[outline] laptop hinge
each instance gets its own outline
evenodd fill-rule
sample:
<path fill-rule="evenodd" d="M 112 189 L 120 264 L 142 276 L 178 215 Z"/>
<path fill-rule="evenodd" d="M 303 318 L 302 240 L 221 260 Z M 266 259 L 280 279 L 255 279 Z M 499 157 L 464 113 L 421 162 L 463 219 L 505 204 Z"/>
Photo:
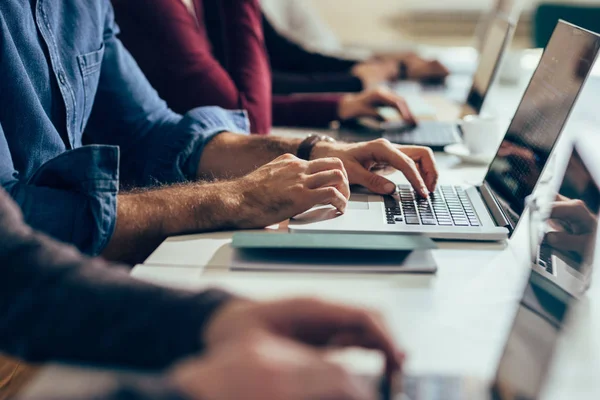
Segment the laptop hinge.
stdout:
<path fill-rule="evenodd" d="M 511 223 L 510 223 L 500 205 L 496 199 L 494 194 L 487 184 L 483 183 L 478 189 L 487 208 L 495 222 L 497 226 L 506 228 L 512 233 L 513 228 Z"/>

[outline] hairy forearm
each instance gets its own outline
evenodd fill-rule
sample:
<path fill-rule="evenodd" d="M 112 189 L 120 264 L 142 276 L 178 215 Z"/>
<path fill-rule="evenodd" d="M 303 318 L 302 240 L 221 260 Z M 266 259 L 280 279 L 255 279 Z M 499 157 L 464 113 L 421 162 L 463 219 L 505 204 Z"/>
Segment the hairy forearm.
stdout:
<path fill-rule="evenodd" d="M 144 260 L 160 243 L 170 236 L 235 228 L 243 218 L 239 212 L 241 200 L 237 192 L 235 182 L 218 182 L 214 183 L 197 183 L 167 187 L 153 190 L 134 192 L 120 195 L 118 199 L 118 212 L 116 228 L 109 244 L 102 255 L 106 258 L 134 264 Z"/>
<path fill-rule="evenodd" d="M 302 139 L 286 138 L 271 136 L 247 136 L 228 133 L 222 133 L 212 140 L 205 149 L 201 158 L 198 173 L 199 179 L 229 179 L 243 176 L 272 161 L 276 158 L 287 153 L 296 154 Z"/>

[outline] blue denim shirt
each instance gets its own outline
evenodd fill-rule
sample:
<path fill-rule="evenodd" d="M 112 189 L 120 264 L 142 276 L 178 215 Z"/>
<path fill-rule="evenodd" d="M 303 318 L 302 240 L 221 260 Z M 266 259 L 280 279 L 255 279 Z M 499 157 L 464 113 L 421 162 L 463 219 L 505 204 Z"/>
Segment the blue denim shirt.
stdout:
<path fill-rule="evenodd" d="M 249 128 L 244 111 L 232 112 L 213 107 L 196 109 L 183 116 L 173 113 L 158 96 L 116 36 L 118 32 L 109 0 L 1 0 L 0 8 L 0 183 L 20 205 L 28 224 L 61 240 L 74 244 L 87 254 L 98 255 L 107 244 L 115 228 L 117 194 L 120 186 L 143 187 L 181 182 L 194 178 L 203 148 L 213 136 L 223 131 L 246 132 Z"/>

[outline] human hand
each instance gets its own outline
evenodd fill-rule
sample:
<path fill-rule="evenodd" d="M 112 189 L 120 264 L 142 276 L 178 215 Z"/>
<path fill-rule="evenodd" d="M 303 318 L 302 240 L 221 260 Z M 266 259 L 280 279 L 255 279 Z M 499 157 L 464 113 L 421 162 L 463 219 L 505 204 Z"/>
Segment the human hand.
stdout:
<path fill-rule="evenodd" d="M 450 73 L 446 67 L 437 60 L 426 60 L 416 55 L 412 55 L 405 58 L 403 61 L 406 66 L 407 78 L 412 80 L 429 81 L 427 80 L 443 81 Z"/>
<path fill-rule="evenodd" d="M 397 349 L 382 317 L 374 312 L 363 309 L 330 303 L 312 299 L 294 299 L 264 303 L 256 303 L 240 300 L 228 304 L 212 318 L 204 334 L 204 341 L 209 349 L 223 345 L 224 343 L 237 341 L 249 332 L 264 332 L 294 340 L 307 345 L 318 347 L 346 347 L 353 346 L 382 351 L 386 358 L 386 371 L 391 374 L 400 368 L 405 355 Z"/>
<path fill-rule="evenodd" d="M 384 88 L 378 88 L 365 91 L 359 94 L 348 94 L 341 98 L 338 110 L 338 115 L 341 120 L 347 120 L 360 117 L 379 117 L 378 108 L 385 106 L 389 106 L 395 108 L 406 122 L 416 126 L 416 120 L 409 108 L 405 100 L 388 89 Z"/>
<path fill-rule="evenodd" d="M 316 159 L 323 157 L 335 157 L 341 160 L 348 174 L 350 184 L 362 185 L 371 191 L 378 194 L 390 194 L 396 191 L 396 185 L 387 179 L 374 173 L 374 169 L 384 166 L 390 166 L 402 172 L 417 192 L 423 197 L 427 197 L 429 193 L 435 191 L 438 178 L 438 174 L 433 152 L 427 147 L 395 145 L 384 139 L 378 139 L 374 141 L 354 144 L 321 142 L 316 145 L 311 156 Z"/>
<path fill-rule="evenodd" d="M 310 400 L 314 399 L 333 400 L 376 400 L 376 388 L 367 381 L 351 374 L 343 368 L 326 360 L 322 354 L 313 348 L 286 338 L 256 331 L 245 335 L 240 339 L 223 345 L 209 351 L 206 357 L 185 362 L 175 368 L 170 376 L 175 387 L 185 396 L 191 399 L 206 400 L 237 400 L 241 399 L 262 400 Z"/>
<path fill-rule="evenodd" d="M 252 173 L 231 183 L 232 196 L 238 193 L 240 213 L 238 228 L 256 228 L 268 226 L 283 221 L 308 210 L 317 205 L 333 205 L 341 214 L 345 211 L 350 194 L 349 184 L 346 171 L 341 161 L 334 158 L 325 158 L 308 162 L 288 154 L 279 157 L 275 160 Z"/>
<path fill-rule="evenodd" d="M 579 200 L 571 200 L 563 197 L 559 197 L 559 201 L 555 202 L 552 207 L 550 218 L 550 224 L 557 231 L 547 232 L 545 239 L 546 243 L 557 250 L 567 253 L 572 252 L 582 257 L 587 254 L 594 239 L 594 235 L 598 222 L 596 217 L 592 214 L 583 201 Z"/>
<path fill-rule="evenodd" d="M 351 69 L 351 74 L 360 79 L 362 82 L 365 89 L 371 88 L 385 82 L 396 80 L 399 75 L 399 65 L 396 61 L 390 60 L 373 60 L 358 64 Z"/>

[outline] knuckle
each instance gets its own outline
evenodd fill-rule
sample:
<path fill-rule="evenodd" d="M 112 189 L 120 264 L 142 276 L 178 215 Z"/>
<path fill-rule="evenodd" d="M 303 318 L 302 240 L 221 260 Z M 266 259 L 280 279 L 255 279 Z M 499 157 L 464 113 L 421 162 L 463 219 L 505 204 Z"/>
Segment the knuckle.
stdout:
<path fill-rule="evenodd" d="M 343 171 L 339 169 L 337 169 L 332 171 L 333 174 L 337 181 L 343 181 L 347 178 L 346 177 Z"/>
<path fill-rule="evenodd" d="M 330 162 L 334 165 L 339 168 L 343 168 L 344 166 L 343 162 L 340 158 L 334 157 L 330 159 Z"/>
<path fill-rule="evenodd" d="M 290 187 L 290 191 L 294 194 L 294 197 L 302 193 L 303 193 L 306 188 L 306 185 L 303 183 L 296 183 Z"/>
<path fill-rule="evenodd" d="M 403 157 L 405 165 L 407 169 L 414 169 L 416 168 L 416 164 L 414 160 L 411 158 L 407 156 L 405 156 Z"/>
<path fill-rule="evenodd" d="M 289 166 L 295 170 L 300 171 L 302 171 L 306 169 L 306 162 L 296 158 L 297 159 L 290 159 L 289 164 Z"/>
<path fill-rule="evenodd" d="M 390 145 L 390 141 L 388 139 L 384 138 L 379 138 L 375 140 L 372 143 L 378 146 L 386 146 L 386 147 Z"/>
<path fill-rule="evenodd" d="M 283 160 L 288 160 L 290 161 L 296 159 L 298 158 L 294 155 L 290 153 L 287 153 L 283 155 L 279 157 L 279 158 Z"/>
<path fill-rule="evenodd" d="M 334 198 L 338 197 L 338 191 L 333 187 L 329 187 L 325 189 L 326 191 L 327 196 L 330 198 Z"/>

